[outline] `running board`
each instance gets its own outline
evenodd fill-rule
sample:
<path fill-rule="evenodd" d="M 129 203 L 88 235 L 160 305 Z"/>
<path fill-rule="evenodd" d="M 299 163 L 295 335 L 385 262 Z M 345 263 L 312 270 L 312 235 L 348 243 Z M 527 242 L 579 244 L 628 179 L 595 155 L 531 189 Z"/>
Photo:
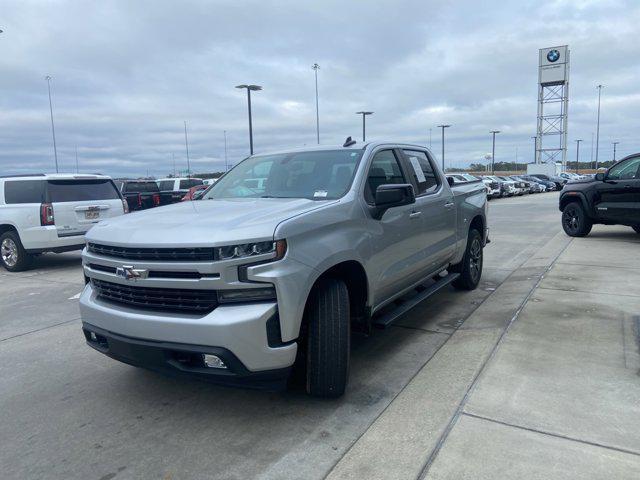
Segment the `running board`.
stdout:
<path fill-rule="evenodd" d="M 381 328 L 385 328 L 391 324 L 401 316 L 429 297 L 450 284 L 461 275 L 458 273 L 451 273 L 446 276 L 441 278 L 432 285 L 426 288 L 413 297 L 401 303 L 393 310 L 377 317 L 375 315 L 372 320 L 372 324 Z"/>

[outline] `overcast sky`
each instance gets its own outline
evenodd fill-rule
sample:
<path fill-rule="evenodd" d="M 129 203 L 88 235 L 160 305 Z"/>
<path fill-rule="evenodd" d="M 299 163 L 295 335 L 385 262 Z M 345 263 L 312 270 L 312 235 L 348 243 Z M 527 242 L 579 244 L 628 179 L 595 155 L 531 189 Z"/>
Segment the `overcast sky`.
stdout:
<path fill-rule="evenodd" d="M 81 171 L 134 176 L 149 174 L 159 176 L 173 172 L 172 153 L 179 170 L 186 167 L 183 121 L 187 121 L 193 172 L 224 170 L 223 130 L 227 130 L 229 163 L 235 163 L 249 154 L 246 94 L 233 86 L 251 82 L 265 87 L 253 96 L 254 141 L 256 153 L 316 142 L 313 62 L 319 63 L 320 117 L 321 144 L 341 144 L 348 135 L 361 139 L 361 122 L 354 112 L 364 109 L 376 112 L 367 121 L 367 138 L 409 141 L 428 145 L 431 127 L 433 152 L 440 157 L 439 123 L 453 124 L 446 132 L 446 163 L 460 166 L 481 160 L 491 149 L 490 129 L 498 129 L 496 160 L 514 160 L 517 147 L 520 161 L 532 161 L 537 109 L 537 49 L 567 43 L 571 50 L 569 159 L 575 159 L 575 138 L 583 138 L 581 160 L 590 159 L 591 136 L 596 127 L 597 83 L 604 83 L 600 139 L 600 160 L 612 159 L 611 141 L 619 141 L 617 157 L 640 150 L 640 2 L 617 0 L 495 1 L 267 1 L 58 1 L 3 0 L 0 12 L 0 174 L 55 170 L 45 75 L 50 75 L 60 171 L 74 171 L 76 145 Z"/>

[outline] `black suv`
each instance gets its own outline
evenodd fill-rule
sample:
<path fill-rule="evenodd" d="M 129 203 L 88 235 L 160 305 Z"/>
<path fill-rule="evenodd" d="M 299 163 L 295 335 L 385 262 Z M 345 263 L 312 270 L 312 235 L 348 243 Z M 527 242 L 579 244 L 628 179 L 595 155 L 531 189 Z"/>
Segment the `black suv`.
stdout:
<path fill-rule="evenodd" d="M 562 212 L 562 226 L 567 234 L 574 237 L 582 237 L 588 235 L 592 228 L 593 224 L 620 225 L 631 226 L 636 232 L 640 234 L 640 152 L 624 158 L 603 173 L 597 173 L 594 178 L 582 181 L 574 181 L 565 185 L 560 196 L 559 207 Z"/>

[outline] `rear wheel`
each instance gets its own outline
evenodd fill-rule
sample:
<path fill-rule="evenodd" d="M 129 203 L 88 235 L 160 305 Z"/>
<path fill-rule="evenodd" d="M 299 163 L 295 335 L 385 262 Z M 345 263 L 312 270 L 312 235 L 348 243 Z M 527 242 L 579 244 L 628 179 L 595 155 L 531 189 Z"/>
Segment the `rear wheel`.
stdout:
<path fill-rule="evenodd" d="M 350 318 L 348 289 L 343 281 L 336 279 L 328 279 L 321 282 L 312 293 L 307 312 L 307 364 L 306 387 L 307 393 L 317 397 L 334 398 L 341 396 L 345 390 L 348 378 L 350 351 Z"/>
<path fill-rule="evenodd" d="M 5 269 L 12 272 L 17 272 L 22 271 L 28 268 L 31 262 L 31 256 L 23 247 L 17 232 L 13 231 L 7 231 L 0 236 L 0 260 Z"/>
<path fill-rule="evenodd" d="M 462 262 L 452 267 L 450 271 L 460 273 L 460 277 L 453 281 L 452 284 L 456 289 L 470 290 L 474 290 L 478 285 L 481 277 L 483 265 L 483 247 L 481 234 L 475 229 L 471 229 L 468 236 L 467 245 Z"/>
<path fill-rule="evenodd" d="M 640 225 L 636 225 L 632 227 L 636 233 L 640 234 Z"/>
<path fill-rule="evenodd" d="M 581 204 L 577 202 L 570 202 L 564 207 L 562 215 L 562 225 L 566 234 L 573 237 L 583 237 L 589 234 L 593 225 L 592 221 L 588 218 Z"/>

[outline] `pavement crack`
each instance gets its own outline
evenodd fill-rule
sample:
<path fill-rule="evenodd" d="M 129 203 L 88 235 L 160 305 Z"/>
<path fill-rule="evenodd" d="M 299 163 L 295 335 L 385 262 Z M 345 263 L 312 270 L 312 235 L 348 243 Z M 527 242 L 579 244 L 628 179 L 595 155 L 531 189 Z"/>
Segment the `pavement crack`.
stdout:
<path fill-rule="evenodd" d="M 588 445 L 633 455 L 640 456 L 640 452 L 635 451 L 591 441 L 572 437 L 565 435 L 515 424 L 467 412 L 462 412 L 462 415 L 498 424 L 509 427 L 544 435 Z"/>
<path fill-rule="evenodd" d="M 76 317 L 76 318 L 44 327 L 34 330 L 22 333 L 8 337 L 0 339 L 0 342 L 2 342 L 21 337 L 59 326 L 67 324 L 80 320 L 80 317 Z"/>

